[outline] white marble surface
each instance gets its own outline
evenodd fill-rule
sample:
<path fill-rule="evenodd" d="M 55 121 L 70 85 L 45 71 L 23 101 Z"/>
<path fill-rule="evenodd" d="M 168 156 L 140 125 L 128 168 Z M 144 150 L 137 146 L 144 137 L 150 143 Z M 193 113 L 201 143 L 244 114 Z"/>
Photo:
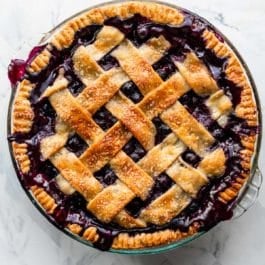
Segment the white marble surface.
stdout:
<path fill-rule="evenodd" d="M 103 253 L 82 245 L 59 232 L 49 223 L 40 214 L 32 205 L 19 185 L 9 157 L 6 136 L 6 126 L 7 108 L 11 90 L 7 78 L 6 69 L 10 59 L 25 54 L 31 45 L 36 44 L 41 35 L 49 30 L 56 24 L 74 13 L 102 1 L 46 0 L 14 0 L 10 1 L 0 0 L 0 119 L 1 123 L 0 150 L 1 163 L 0 174 L 0 265 L 31 265 L 36 264 L 41 265 L 48 264 L 65 265 L 76 264 L 80 265 L 109 264 L 144 264 L 165 265 L 169 264 L 194 265 L 244 265 L 248 264 L 265 265 L 265 191 L 261 190 L 260 196 L 256 204 L 242 217 L 233 221 L 223 223 L 196 241 L 182 248 L 163 254 L 151 256 L 126 256 L 114 254 Z M 264 71 L 265 53 L 265 31 L 264 27 L 265 5 L 264 0 L 206 0 L 202 1 L 192 0 L 187 1 L 179 0 L 177 4 L 201 14 L 220 29 L 236 46 L 248 64 L 256 82 L 262 103 L 264 109 L 265 87 Z M 265 172 L 265 147 L 263 143 L 259 163 L 262 171 Z"/>

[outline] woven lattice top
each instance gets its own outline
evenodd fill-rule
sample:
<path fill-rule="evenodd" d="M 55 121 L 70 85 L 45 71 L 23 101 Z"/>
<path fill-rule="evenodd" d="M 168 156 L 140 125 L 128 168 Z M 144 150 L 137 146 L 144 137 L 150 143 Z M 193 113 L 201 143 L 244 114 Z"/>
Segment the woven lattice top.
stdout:
<path fill-rule="evenodd" d="M 54 83 L 45 90 L 41 97 L 48 97 L 51 104 L 57 114 L 56 134 L 46 138 L 41 143 L 41 152 L 60 172 L 59 183 L 66 182 L 70 184 L 71 188 L 81 193 L 88 200 L 87 208 L 100 220 L 107 223 L 113 221 L 125 227 L 144 226 L 148 223 L 161 224 L 168 222 L 182 211 L 196 195 L 200 188 L 207 183 L 209 178 L 218 176 L 224 172 L 225 157 L 221 147 L 211 152 L 210 148 L 214 142 L 214 138 L 200 122 L 196 120 L 178 100 L 182 96 L 192 89 L 196 94 L 210 96 L 207 102 L 213 118 L 221 123 L 232 108 L 231 100 L 220 90 L 204 65 L 193 52 L 189 53 L 183 62 L 175 62 L 177 69 L 167 80 L 163 81 L 152 65 L 161 59 L 170 47 L 170 43 L 162 36 L 150 39 L 140 47 L 136 47 L 116 28 L 109 26 L 104 26 L 97 35 L 95 41 L 87 46 L 80 45 L 73 55 L 73 66 L 76 74 L 84 85 L 83 91 L 76 96 L 72 95 L 68 88 L 69 81 L 65 78 L 63 69 Z M 134 198 L 139 197 L 142 201 L 146 200 L 158 176 L 164 172 L 175 182 L 169 189 L 154 200 L 141 212 L 138 218 L 131 217 L 124 209 Z M 89 145 L 79 158 L 64 147 L 69 136 L 75 131 Z M 105 132 L 93 119 L 93 115 L 104 106 L 118 121 Z M 122 150 L 132 137 L 136 138 L 147 153 L 136 163 Z M 112 185 L 105 187 L 92 175 L 108 164 L 118 178 Z M 132 80 L 139 90 L 143 98 L 137 105 L 121 91 L 121 86 Z M 157 116 L 172 130 L 161 143 L 155 145 L 156 127 L 152 121 Z M 119 66 L 104 72 L 97 61 L 111 51 L 110 55 L 118 61 Z M 202 159 L 196 169 L 181 159 L 181 155 L 187 148 L 191 150 Z"/>
<path fill-rule="evenodd" d="M 107 247 L 132 248 L 151 246 L 173 241 L 194 233 L 199 229 L 208 229 L 221 220 L 231 218 L 231 208 L 229 204 L 237 195 L 248 176 L 254 151 L 257 128 L 257 114 L 251 86 L 240 62 L 219 34 L 203 20 L 187 12 L 152 3 L 130 2 L 93 9 L 67 22 L 53 34 L 44 47 L 37 48 L 36 56 L 26 62 L 25 74 L 19 81 L 13 105 L 12 122 L 12 147 L 21 172 L 23 184 L 30 189 L 38 201 L 59 225 L 63 226 L 93 242 L 107 242 Z"/>

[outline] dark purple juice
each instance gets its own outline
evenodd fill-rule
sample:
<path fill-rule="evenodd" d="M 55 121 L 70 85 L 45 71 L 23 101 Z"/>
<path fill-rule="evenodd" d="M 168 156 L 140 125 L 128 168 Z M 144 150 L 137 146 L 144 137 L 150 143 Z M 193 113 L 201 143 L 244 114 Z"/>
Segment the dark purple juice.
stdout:
<path fill-rule="evenodd" d="M 11 60 L 11 62 L 8 67 L 8 76 L 12 87 L 15 87 L 18 82 L 23 78 L 26 72 L 26 68 L 33 60 L 44 48 L 46 46 L 37 46 L 33 48 L 29 54 L 28 59 L 26 60 L 17 59 Z"/>

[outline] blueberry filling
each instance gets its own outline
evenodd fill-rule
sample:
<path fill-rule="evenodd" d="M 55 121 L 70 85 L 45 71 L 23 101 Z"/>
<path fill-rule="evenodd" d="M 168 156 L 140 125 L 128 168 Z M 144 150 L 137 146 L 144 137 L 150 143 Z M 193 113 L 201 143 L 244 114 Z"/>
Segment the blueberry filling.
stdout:
<path fill-rule="evenodd" d="M 154 70 L 158 73 L 160 77 L 164 80 L 168 79 L 175 71 L 176 73 L 176 68 L 174 64 L 171 60 L 171 59 L 166 56 L 165 56 L 153 65 Z"/>
<path fill-rule="evenodd" d="M 116 58 L 115 58 L 109 54 L 106 55 L 98 61 L 98 64 L 106 71 L 110 70 L 110 69 L 115 67 L 119 67 L 119 63 Z"/>
<path fill-rule="evenodd" d="M 117 121 L 117 120 L 105 107 L 101 107 L 93 116 L 94 121 L 105 131 L 112 127 Z"/>
<path fill-rule="evenodd" d="M 189 92 L 182 96 L 179 100 L 182 105 L 185 106 L 188 111 L 202 124 L 206 127 L 217 140 L 221 141 L 228 136 L 232 135 L 249 135 L 257 133 L 257 128 L 249 126 L 244 119 L 237 117 L 232 113 L 228 116 L 228 120 L 224 128 L 219 125 L 217 121 L 213 120 L 209 110 L 205 103 L 206 98 L 196 95 L 193 91 L 189 91 Z M 237 140 L 240 142 L 240 139 Z"/>
<path fill-rule="evenodd" d="M 66 49 L 71 51 L 73 46 L 74 47 L 77 46 L 82 45 L 86 46 L 94 42 L 96 38 L 98 33 L 102 27 L 101 25 L 90 25 L 92 26 L 88 26 L 77 32 L 76 32 L 75 36 L 74 41 L 71 48 Z"/>
<path fill-rule="evenodd" d="M 165 173 L 161 173 L 160 175 L 156 177 L 154 185 L 151 190 L 145 202 L 146 204 L 147 205 L 154 200 L 170 189 L 170 188 L 174 183 L 172 179 Z"/>
<path fill-rule="evenodd" d="M 47 99 L 45 99 L 35 104 L 36 107 L 34 108 L 38 109 L 38 115 L 36 115 L 33 124 L 33 131 L 36 132 L 40 131 L 51 132 L 51 134 L 54 130 L 55 123 L 56 113 L 52 107 L 50 103 Z M 43 130 L 39 130 L 40 127 Z"/>
<path fill-rule="evenodd" d="M 123 33 L 125 34 L 126 38 L 133 42 L 134 46 L 139 46 L 145 42 L 151 37 L 150 32 L 150 27 L 152 23 L 146 18 L 138 14 L 137 14 L 132 17 L 128 19 L 124 20 L 119 19 L 121 18 L 116 17 L 108 19 L 104 24 L 106 25 L 113 26 L 117 28 Z"/>
<path fill-rule="evenodd" d="M 97 232 L 99 236 L 98 242 L 97 240 L 94 244 L 93 243 L 94 247 L 95 247 L 102 250 L 109 250 L 112 245 L 113 241 L 113 239 L 120 233 L 117 231 L 108 229 L 100 228 L 97 231 Z"/>
<path fill-rule="evenodd" d="M 186 162 L 194 167 L 196 167 L 200 161 L 202 159 L 191 150 L 189 149 L 187 150 L 186 151 L 182 153 L 181 158 Z"/>
<path fill-rule="evenodd" d="M 71 79 L 70 83 L 69 84 L 68 88 L 73 95 L 76 96 L 82 92 L 85 87 L 83 83 L 78 79 Z"/>
<path fill-rule="evenodd" d="M 141 198 L 137 197 L 134 198 L 134 199 L 127 204 L 125 209 L 131 216 L 136 217 L 138 216 L 140 211 L 145 207 L 145 203 Z"/>
<path fill-rule="evenodd" d="M 180 101 L 195 118 L 199 121 L 209 130 L 216 140 L 212 148 L 221 147 L 224 151 L 227 159 L 225 177 L 215 179 L 201 189 L 196 199 L 193 199 L 188 207 L 169 223 L 162 226 L 153 225 L 142 229 L 125 229 L 115 224 L 108 224 L 108 228 L 87 211 L 85 199 L 77 193 L 70 196 L 64 195 L 59 189 L 54 178 L 58 173 L 56 168 L 49 162 L 44 160 L 40 153 L 40 140 L 55 133 L 55 124 L 56 114 L 52 107 L 47 99 L 39 101 L 39 97 L 48 86 L 52 84 L 58 75 L 59 68 L 64 67 L 65 75 L 69 82 L 69 89 L 75 97 L 83 90 L 84 86 L 74 72 L 71 59 L 69 59 L 77 47 L 93 43 L 102 26 L 94 25 L 85 28 L 76 33 L 73 43 L 70 47 L 61 51 L 51 48 L 52 57 L 48 66 L 37 75 L 33 75 L 27 71 L 27 65 L 46 47 L 38 47 L 30 53 L 28 60 L 12 60 L 8 70 L 8 74 L 12 87 L 15 87 L 18 81 L 25 77 L 37 87 L 32 91 L 30 99 L 34 115 L 33 127 L 29 133 L 11 135 L 8 140 L 28 143 L 28 153 L 31 163 L 30 173 L 24 174 L 20 173 L 22 183 L 27 188 L 34 185 L 40 186 L 53 196 L 58 206 L 51 218 L 59 225 L 64 227 L 69 223 L 76 223 L 81 225 L 84 229 L 92 224 L 98 228 L 99 240 L 95 243 L 96 247 L 106 250 L 111 246 L 113 238 L 119 233 L 124 231 L 131 234 L 145 232 L 152 232 L 168 228 L 186 231 L 190 225 L 196 222 L 200 223 L 202 230 L 207 230 L 222 220 L 231 219 L 233 202 L 226 205 L 220 202 L 217 197 L 219 192 L 230 186 L 236 178 L 241 176 L 242 172 L 240 152 L 242 147 L 239 135 L 249 135 L 257 133 L 257 128 L 248 126 L 245 120 L 238 118 L 234 114 L 229 115 L 227 125 L 223 128 L 211 118 L 208 108 L 204 104 L 205 98 L 200 97 L 191 91 L 181 97 Z M 171 47 L 166 56 L 153 66 L 164 81 L 176 71 L 176 67 L 172 61 L 183 61 L 187 52 L 192 51 L 203 61 L 220 87 L 231 100 L 235 108 L 240 101 L 241 89 L 225 78 L 226 58 L 218 58 L 212 51 L 205 48 L 202 32 L 206 29 L 213 30 L 221 42 L 223 38 L 205 21 L 195 16 L 183 11 L 185 18 L 183 24 L 176 27 L 155 23 L 137 14 L 125 20 L 115 17 L 105 21 L 105 25 L 111 25 L 122 31 L 136 46 L 140 46 L 150 38 L 162 35 L 170 42 Z M 137 217 L 142 209 L 152 202 L 157 197 L 168 190 L 175 183 L 163 172 L 156 178 L 155 183 L 146 201 L 136 198 L 126 206 L 126 210 L 133 216 Z M 117 120 L 103 107 L 92 116 L 101 129 L 106 130 L 113 126 Z M 123 151 L 137 162 L 147 153 L 134 137 L 124 146 Z M 117 177 L 109 166 L 105 166 L 93 175 L 105 186 L 115 183 Z M 135 103 L 140 102 L 143 97 L 135 84 L 130 81 L 122 86 L 121 91 Z M 88 145 L 77 135 L 73 135 L 67 142 L 66 148 L 79 156 Z M 157 131 L 155 142 L 159 144 L 172 130 L 158 118 L 152 119 Z M 118 62 L 108 53 L 98 63 L 105 71 L 118 66 Z M 193 166 L 197 166 L 200 160 L 192 151 L 188 150 L 182 154 L 182 159 Z"/>
<path fill-rule="evenodd" d="M 44 161 L 40 166 L 39 169 L 40 172 L 46 176 L 47 176 L 48 179 L 52 179 L 56 177 L 59 173 L 58 171 L 49 160 Z"/>
<path fill-rule="evenodd" d="M 143 96 L 136 85 L 135 85 L 133 81 L 129 81 L 122 85 L 122 87 L 120 89 L 123 93 L 124 94 L 135 103 L 137 103 L 141 101 L 143 97 Z"/>
<path fill-rule="evenodd" d="M 77 192 L 73 193 L 70 197 L 69 195 L 69 201 L 68 199 L 70 207 L 70 208 L 75 209 L 85 209 L 87 204 L 87 202 L 82 195 Z"/>
<path fill-rule="evenodd" d="M 127 212 L 131 215 L 137 218 L 141 210 L 145 208 L 153 201 L 158 197 L 170 189 L 170 188 L 174 183 L 172 179 L 165 173 L 161 173 L 160 175 L 156 177 L 155 182 L 148 196 L 144 201 L 137 197 L 130 202 L 125 208 Z"/>
<path fill-rule="evenodd" d="M 156 128 L 156 133 L 157 131 L 155 138 L 155 143 L 156 145 L 162 142 L 166 137 L 167 136 L 171 133 L 172 133 L 172 130 L 164 123 L 163 122 L 159 117 L 155 117 L 152 121 L 154 124 Z"/>
<path fill-rule="evenodd" d="M 68 140 L 65 146 L 69 151 L 74 153 L 77 155 L 75 156 L 80 156 L 87 148 L 88 146 L 86 142 L 77 134 L 76 133 L 74 134 L 68 138 Z"/>
<path fill-rule="evenodd" d="M 105 186 L 106 186 L 114 184 L 117 179 L 117 177 L 116 175 L 109 165 L 106 165 L 98 171 L 94 173 L 94 175 L 99 181 L 100 182 Z"/>
<path fill-rule="evenodd" d="M 69 83 L 68 86 L 69 91 L 74 95 L 72 96 L 77 96 L 82 92 L 85 87 L 85 86 L 82 81 L 78 78 L 74 71 L 72 59 L 66 59 L 63 65 L 65 73 L 64 74 Z"/>
<path fill-rule="evenodd" d="M 144 155 L 145 157 L 146 152 L 144 148 L 142 146 L 137 140 L 137 139 L 133 137 L 123 148 L 123 151 L 135 162 L 139 161 Z"/>

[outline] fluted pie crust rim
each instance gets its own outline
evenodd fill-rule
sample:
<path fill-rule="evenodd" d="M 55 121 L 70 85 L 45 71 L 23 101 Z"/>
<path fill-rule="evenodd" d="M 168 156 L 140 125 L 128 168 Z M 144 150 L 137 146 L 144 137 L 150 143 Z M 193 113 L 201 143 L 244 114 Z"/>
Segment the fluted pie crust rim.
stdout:
<path fill-rule="evenodd" d="M 110 4 L 103 6 L 96 7 L 81 14 L 62 25 L 50 38 L 46 47 L 30 64 L 29 69 L 30 73 L 38 73 L 48 65 L 51 57 L 50 49 L 53 45 L 59 50 L 69 47 L 73 41 L 75 32 L 86 26 L 93 24 L 101 24 L 110 17 L 119 16 L 124 19 L 138 13 L 156 22 L 174 25 L 178 25 L 182 23 L 184 18 L 182 13 L 178 9 L 156 3 L 146 2 L 121 2 L 123 3 Z M 253 95 L 253 90 L 244 68 L 235 54 L 226 42 L 221 42 L 214 33 L 209 30 L 205 30 L 203 36 L 207 48 L 212 50 L 218 56 L 228 58 L 228 63 L 225 72 L 227 78 L 242 88 L 241 100 L 235 110 L 237 116 L 246 120 L 249 125 L 254 126 L 258 126 L 258 116 L 257 109 Z M 127 233 L 121 233 L 113 240 L 112 249 L 135 249 L 152 247 L 174 242 L 197 233 L 199 229 L 199 224 L 193 224 L 186 233 L 171 229 L 149 233 L 143 233 L 136 235 L 130 235 Z M 30 93 L 34 87 L 28 80 L 24 79 L 19 84 L 14 98 L 12 114 L 12 133 L 19 132 L 28 132 L 32 126 L 33 118 L 33 111 L 31 108 L 29 98 Z M 256 136 L 250 136 L 242 137 L 241 142 L 244 148 L 241 152 L 242 164 L 243 169 L 247 170 L 251 169 L 253 155 L 255 152 Z M 21 144 L 14 142 L 12 143 L 13 155 L 22 173 L 28 172 L 30 166 L 30 162 L 27 153 L 27 144 Z M 219 200 L 227 204 L 236 197 L 250 176 L 246 173 L 242 178 L 238 178 L 229 188 L 219 193 Z M 45 210 L 48 213 L 52 213 L 56 207 L 56 203 L 52 197 L 41 188 L 34 186 L 30 188 L 34 197 Z M 93 243 L 99 238 L 96 227 L 88 227 L 81 236 L 85 239 Z M 79 235 L 82 229 L 79 225 L 73 224 L 69 224 L 67 228 L 73 234 Z"/>

